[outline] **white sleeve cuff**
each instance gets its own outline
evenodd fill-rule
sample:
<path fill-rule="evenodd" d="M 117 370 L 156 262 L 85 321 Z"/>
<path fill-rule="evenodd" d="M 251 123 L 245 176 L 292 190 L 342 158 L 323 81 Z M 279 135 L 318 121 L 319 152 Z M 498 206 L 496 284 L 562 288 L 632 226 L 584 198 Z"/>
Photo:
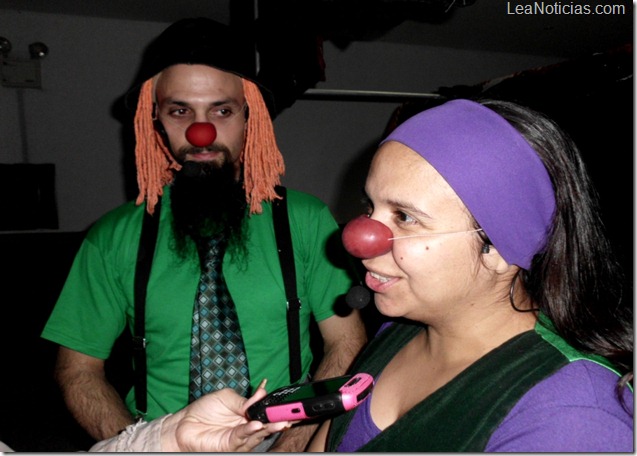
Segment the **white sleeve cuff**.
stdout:
<path fill-rule="evenodd" d="M 117 436 L 98 442 L 89 449 L 90 452 L 161 452 L 161 431 L 163 423 L 169 414 L 148 422 L 141 420 L 128 426 L 121 432 Z"/>

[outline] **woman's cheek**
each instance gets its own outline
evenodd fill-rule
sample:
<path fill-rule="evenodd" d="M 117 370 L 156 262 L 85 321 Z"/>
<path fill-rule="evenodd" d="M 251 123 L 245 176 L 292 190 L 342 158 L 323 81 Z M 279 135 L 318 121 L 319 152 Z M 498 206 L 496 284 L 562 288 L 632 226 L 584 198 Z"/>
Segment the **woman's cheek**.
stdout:
<path fill-rule="evenodd" d="M 421 238 L 418 242 L 413 242 L 416 240 L 404 240 L 398 243 L 394 240 L 393 255 L 397 264 L 402 267 L 403 266 L 408 267 L 413 264 L 420 264 L 422 267 L 424 261 L 431 257 L 435 252 L 429 242 L 424 242 Z"/>

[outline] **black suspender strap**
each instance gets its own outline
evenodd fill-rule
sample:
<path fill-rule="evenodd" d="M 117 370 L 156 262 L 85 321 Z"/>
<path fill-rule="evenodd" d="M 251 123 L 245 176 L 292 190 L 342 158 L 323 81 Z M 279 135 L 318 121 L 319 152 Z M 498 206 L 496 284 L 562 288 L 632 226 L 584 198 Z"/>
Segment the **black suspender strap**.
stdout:
<path fill-rule="evenodd" d="M 145 414 L 147 410 L 147 376 L 145 326 L 145 306 L 148 282 L 155 250 L 161 207 L 161 196 L 155 207 L 154 216 L 145 211 L 138 250 L 134 288 L 135 318 L 132 340 L 135 380 L 135 396 L 136 408 L 139 414 Z"/>
<path fill-rule="evenodd" d="M 297 294 L 296 281 L 296 275 L 292 243 L 287 208 L 286 188 L 282 186 L 276 186 L 276 193 L 283 198 L 273 200 L 273 219 L 278 252 L 286 294 L 287 304 L 287 322 L 288 326 L 290 383 L 294 383 L 300 379 L 302 374 L 300 350 L 299 312 L 301 304 Z"/>
<path fill-rule="evenodd" d="M 153 216 L 145 212 L 143 221 L 137 260 L 134 288 L 135 317 L 134 332 L 132 339 L 135 380 L 135 399 L 137 412 L 145 415 L 147 408 L 146 341 L 145 336 L 145 306 L 148 281 L 150 274 L 157 236 L 161 203 L 161 197 L 155 207 L 155 212 Z M 278 185 L 275 189 L 281 198 L 273 201 L 273 219 L 277 245 L 287 300 L 287 315 L 290 367 L 290 382 L 294 383 L 300 379 L 302 374 L 300 347 L 299 313 L 301 302 L 297 295 L 295 266 L 287 208 L 286 188 Z"/>

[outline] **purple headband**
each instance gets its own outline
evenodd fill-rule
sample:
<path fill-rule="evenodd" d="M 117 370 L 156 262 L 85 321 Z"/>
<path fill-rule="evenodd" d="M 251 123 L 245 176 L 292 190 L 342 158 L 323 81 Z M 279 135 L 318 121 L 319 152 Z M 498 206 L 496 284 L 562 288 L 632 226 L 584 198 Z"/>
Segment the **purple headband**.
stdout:
<path fill-rule="evenodd" d="M 549 175 L 537 154 L 518 131 L 502 117 L 491 110 L 475 102 L 467 100 L 454 100 L 415 115 L 397 127 L 381 144 L 390 141 L 397 141 L 412 149 L 429 162 L 443 177 L 465 204 L 507 263 L 529 269 L 533 256 L 544 248 L 551 227 L 555 205 L 554 191 Z"/>

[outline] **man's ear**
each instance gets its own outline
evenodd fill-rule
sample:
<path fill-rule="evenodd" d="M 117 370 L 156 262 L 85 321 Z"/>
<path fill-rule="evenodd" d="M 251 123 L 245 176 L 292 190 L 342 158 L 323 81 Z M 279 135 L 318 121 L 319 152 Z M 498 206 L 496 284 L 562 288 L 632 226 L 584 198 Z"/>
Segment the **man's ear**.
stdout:
<path fill-rule="evenodd" d="M 153 125 L 156 131 L 166 138 L 167 138 L 167 134 L 163 125 L 161 121 L 157 119 L 153 120 Z"/>
<path fill-rule="evenodd" d="M 507 263 L 494 246 L 490 244 L 484 244 L 481 252 L 483 264 L 490 270 L 492 270 L 500 274 L 507 272 L 511 266 L 511 265 Z"/>
<path fill-rule="evenodd" d="M 153 103 L 152 114 L 153 125 L 156 131 L 161 134 L 165 142 L 167 142 L 167 135 L 164 127 L 161 121 L 159 120 L 158 115 L 158 107 L 157 103 Z"/>
<path fill-rule="evenodd" d="M 171 150 L 170 142 L 166 131 L 162 123 L 159 119 L 154 119 L 153 122 L 154 129 L 158 132 L 163 142 L 165 147 L 169 150 Z"/>

